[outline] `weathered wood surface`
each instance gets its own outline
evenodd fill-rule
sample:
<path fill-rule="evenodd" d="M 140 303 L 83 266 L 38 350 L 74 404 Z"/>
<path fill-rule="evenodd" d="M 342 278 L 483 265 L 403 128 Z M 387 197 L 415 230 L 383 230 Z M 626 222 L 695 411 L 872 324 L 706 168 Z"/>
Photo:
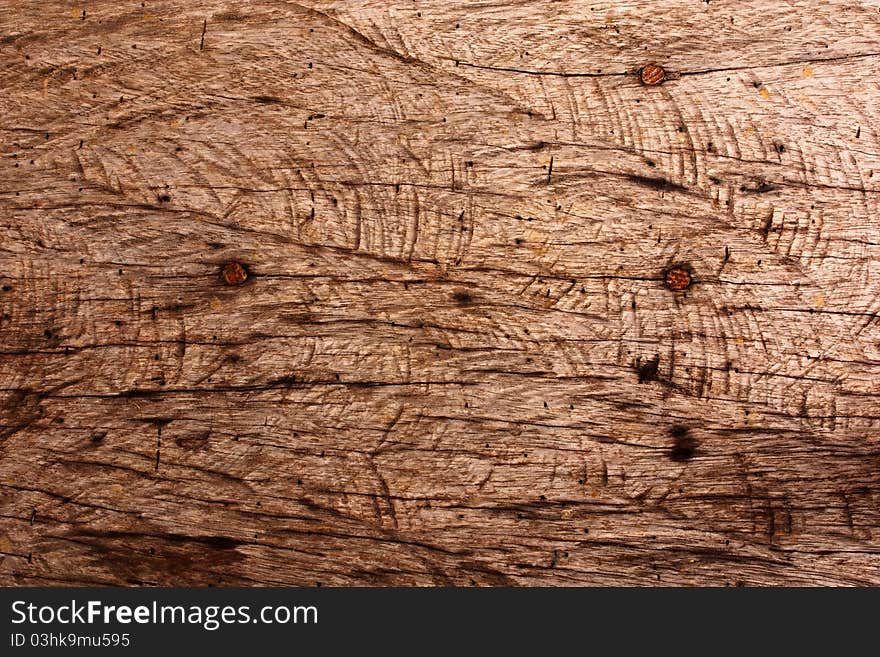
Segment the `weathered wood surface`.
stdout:
<path fill-rule="evenodd" d="M 880 76 L 880 6 L 875 2 L 648 2 L 201 1 L 60 3 L 0 2 L 0 516 L 0 582 L 7 584 L 454 584 L 880 584 Z M 656 86 L 641 85 L 637 73 L 649 61 L 662 65 L 672 78 Z M 685 291 L 670 290 L 664 273 L 676 265 L 693 277 Z M 227 286 L 220 272 L 231 261 L 248 268 L 244 284 Z"/>

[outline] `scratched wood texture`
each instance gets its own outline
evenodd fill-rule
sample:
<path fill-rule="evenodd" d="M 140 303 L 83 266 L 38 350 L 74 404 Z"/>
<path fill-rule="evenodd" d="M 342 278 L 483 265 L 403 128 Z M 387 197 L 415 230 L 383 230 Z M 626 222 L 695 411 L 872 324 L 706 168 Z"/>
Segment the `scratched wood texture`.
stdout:
<path fill-rule="evenodd" d="M 306 1 L 2 2 L 0 22 L 0 583 L 11 585 L 879 585 L 880 579 L 880 8 L 878 2 L 637 0 L 593 2 Z M 654 61 L 669 78 L 654 86 L 641 85 L 638 72 Z M 220 273 L 232 262 L 248 273 L 242 285 Z"/>

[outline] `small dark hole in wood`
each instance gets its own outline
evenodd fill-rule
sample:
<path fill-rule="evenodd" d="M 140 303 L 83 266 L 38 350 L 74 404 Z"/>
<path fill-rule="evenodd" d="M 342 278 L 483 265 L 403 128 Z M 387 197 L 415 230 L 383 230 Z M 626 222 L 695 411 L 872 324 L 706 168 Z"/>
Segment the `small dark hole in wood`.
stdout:
<path fill-rule="evenodd" d="M 658 374 L 660 358 L 658 354 L 652 359 L 642 363 L 640 358 L 636 360 L 635 368 L 638 376 L 638 382 L 643 383 L 656 380 Z"/>
<path fill-rule="evenodd" d="M 695 455 L 700 442 L 690 434 L 690 430 L 686 426 L 680 425 L 673 425 L 669 431 L 673 439 L 673 446 L 670 453 L 670 457 L 673 461 L 682 462 L 691 460 Z"/>

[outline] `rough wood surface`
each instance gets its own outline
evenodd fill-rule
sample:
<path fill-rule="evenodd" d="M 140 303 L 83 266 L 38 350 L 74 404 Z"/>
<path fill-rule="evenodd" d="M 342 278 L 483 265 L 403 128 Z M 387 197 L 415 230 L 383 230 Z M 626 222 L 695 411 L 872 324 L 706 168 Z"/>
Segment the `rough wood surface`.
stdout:
<path fill-rule="evenodd" d="M 614 2 L 284 1 L 2 2 L 0 22 L 0 583 L 17 585 L 486 584 L 880 584 L 880 7 L 877 2 L 637 0 Z"/>

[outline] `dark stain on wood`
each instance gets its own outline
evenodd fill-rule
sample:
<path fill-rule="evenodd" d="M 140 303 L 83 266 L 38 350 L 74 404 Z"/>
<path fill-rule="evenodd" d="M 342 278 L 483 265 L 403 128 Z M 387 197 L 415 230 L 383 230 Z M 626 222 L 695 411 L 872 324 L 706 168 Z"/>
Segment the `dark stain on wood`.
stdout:
<path fill-rule="evenodd" d="M 765 194 L 777 190 L 777 186 L 764 180 L 758 180 L 749 185 L 743 185 L 740 187 L 740 191 L 746 193 Z"/>
<path fill-rule="evenodd" d="M 662 177 L 650 176 L 645 176 L 633 174 L 627 174 L 626 178 L 635 183 L 657 191 L 688 191 L 687 187 Z"/>

